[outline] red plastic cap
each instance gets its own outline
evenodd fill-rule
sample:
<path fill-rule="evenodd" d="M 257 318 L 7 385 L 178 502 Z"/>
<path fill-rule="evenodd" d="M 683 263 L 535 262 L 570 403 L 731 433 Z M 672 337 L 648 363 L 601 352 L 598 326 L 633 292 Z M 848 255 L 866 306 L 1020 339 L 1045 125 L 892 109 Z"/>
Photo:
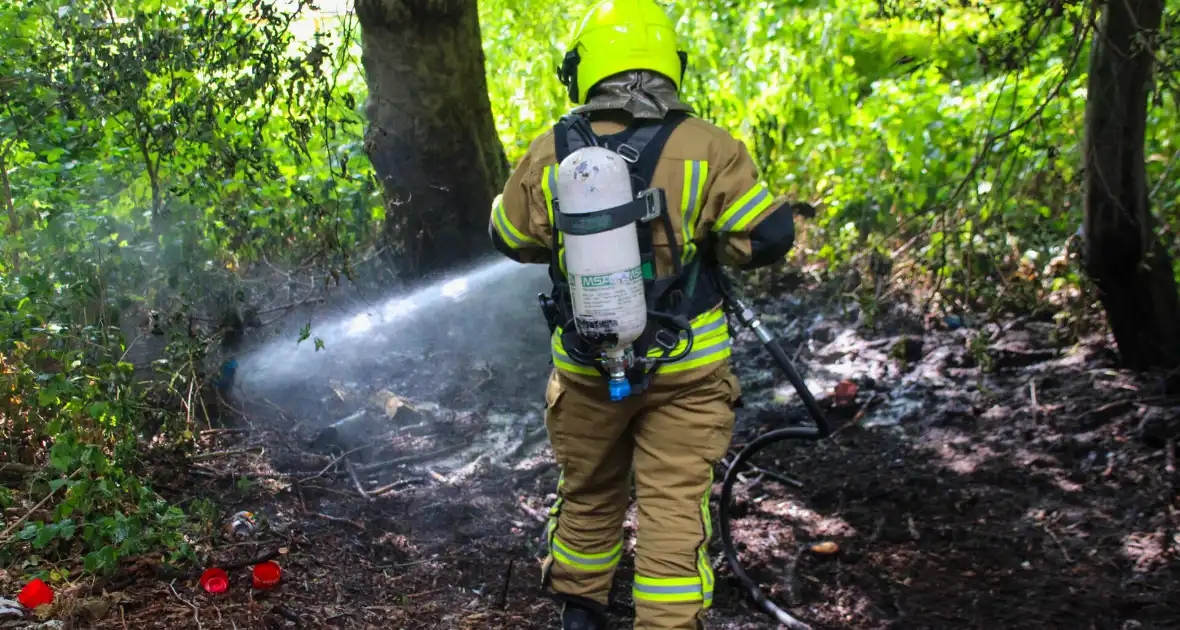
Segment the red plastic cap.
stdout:
<path fill-rule="evenodd" d="M 53 590 L 44 582 L 40 578 L 29 581 L 18 595 L 18 602 L 23 606 L 30 609 L 34 609 L 42 605 L 46 605 L 52 603 L 54 596 Z"/>
<path fill-rule="evenodd" d="M 272 561 L 268 561 L 254 566 L 253 571 L 253 584 L 255 588 L 264 589 L 268 589 L 279 583 L 281 574 L 281 570 L 278 564 Z"/>
<path fill-rule="evenodd" d="M 200 578 L 200 584 L 207 592 L 216 594 L 226 591 L 228 587 L 228 576 L 226 572 L 219 568 L 210 568 L 203 572 Z"/>
<path fill-rule="evenodd" d="M 847 405 L 854 401 L 858 390 L 857 385 L 853 382 L 845 380 L 840 382 L 835 388 L 834 394 L 835 402 L 841 405 Z"/>

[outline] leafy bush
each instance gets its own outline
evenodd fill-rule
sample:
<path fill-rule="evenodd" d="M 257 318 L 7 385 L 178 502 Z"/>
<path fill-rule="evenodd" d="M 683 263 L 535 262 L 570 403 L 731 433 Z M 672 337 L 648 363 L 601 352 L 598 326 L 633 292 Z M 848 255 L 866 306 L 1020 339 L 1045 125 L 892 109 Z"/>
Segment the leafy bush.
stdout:
<path fill-rule="evenodd" d="M 1081 284 L 1075 266 L 1045 268 L 1044 262 L 1066 256 L 1065 243 L 1080 227 L 1080 148 L 1088 50 L 1077 26 L 1086 22 L 1085 8 L 1071 3 L 1055 20 L 1042 20 L 1033 32 L 1025 32 L 1032 4 L 1017 2 L 905 4 L 912 16 L 883 16 L 877 0 L 669 3 L 690 60 L 684 95 L 700 114 L 746 141 L 767 180 L 777 191 L 819 204 L 822 209 L 798 254 L 834 272 L 845 263 L 866 263 L 856 252 L 903 253 L 913 281 L 941 276 L 931 287 L 955 310 L 985 308 L 1000 298 L 995 288 L 1031 262 L 1037 264 L 1038 289 L 1031 294 L 1003 293 L 1021 308 L 1035 307 L 1048 294 Z M 534 138 L 570 106 L 554 74 L 569 33 L 587 4 L 496 0 L 481 5 L 493 105 L 510 160 L 516 160 Z M 1149 169 L 1160 185 L 1155 197 L 1171 236 L 1180 228 L 1176 183 L 1161 179 L 1178 140 L 1176 110 L 1160 103 L 1150 112 Z"/>
<path fill-rule="evenodd" d="M 372 253 L 384 217 L 381 193 L 363 151 L 365 89 L 354 16 L 312 18 L 259 2 L 51 0 L 0 4 L 0 220 L 6 230 L 0 248 L 0 459 L 46 467 L 20 488 L 0 489 L 0 508 L 20 511 L 53 492 L 50 513 L 36 513 L 1 543 L 0 562 L 22 560 L 32 568 L 80 554 L 90 570 L 108 570 L 122 557 L 161 547 L 178 559 L 191 553 L 193 525 L 143 485 L 142 443 L 181 443 L 210 412 L 201 395 L 227 324 L 244 304 L 279 298 L 294 285 L 256 280 L 260 269 L 317 266 L 327 279 L 349 274 L 356 257 Z M 849 269 L 876 276 L 854 295 L 864 313 L 875 313 L 881 287 L 906 282 L 933 307 L 946 310 L 1051 309 L 1076 320 L 1091 305 L 1071 247 L 1080 223 L 1080 145 L 1088 51 L 1076 25 L 1087 23 L 1080 3 L 1060 3 L 1060 14 L 1028 32 L 1031 2 L 903 3 L 908 14 L 884 15 L 878 0 L 727 0 L 669 5 L 691 60 L 684 95 L 699 113 L 743 138 L 775 190 L 817 204 L 819 216 L 799 223 L 803 235 L 792 262 L 836 275 Z M 588 4 L 582 1 L 488 0 L 479 3 L 491 103 L 507 156 L 515 164 L 530 142 L 570 107 L 554 74 L 570 30 Z M 1180 142 L 1172 83 L 1164 81 L 1149 113 L 1148 164 L 1160 215 L 1180 272 L 1180 187 L 1168 176 Z M 151 317 L 158 328 L 175 330 L 146 376 L 126 356 Z"/>

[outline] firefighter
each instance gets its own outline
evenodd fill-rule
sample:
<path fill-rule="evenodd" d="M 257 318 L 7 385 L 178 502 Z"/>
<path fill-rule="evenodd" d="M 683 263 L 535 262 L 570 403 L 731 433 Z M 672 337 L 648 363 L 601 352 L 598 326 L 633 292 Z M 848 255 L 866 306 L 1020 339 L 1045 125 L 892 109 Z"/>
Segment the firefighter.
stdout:
<path fill-rule="evenodd" d="M 562 605 L 563 630 L 605 629 L 608 596 L 624 544 L 624 519 L 634 484 L 638 516 L 633 592 L 636 630 L 701 630 L 713 599 L 714 577 L 707 548 L 713 530 L 709 505 L 715 464 L 726 454 L 731 439 L 740 386 L 729 366 L 731 343 L 717 272 L 719 264 L 748 270 L 781 261 L 794 245 L 792 204 L 774 196 L 762 182 L 745 145 L 723 129 L 698 118 L 679 96 L 688 57 L 678 49 L 673 22 L 653 0 L 605 0 L 594 5 L 575 28 L 559 74 L 576 108 L 533 141 L 493 204 L 488 231 L 497 251 L 521 263 L 549 264 L 558 313 L 550 313 L 552 371 L 546 390 L 546 426 L 561 476 L 546 532 L 547 556 L 543 565 L 543 584 Z M 555 230 L 558 164 L 572 151 L 589 143 L 611 148 L 630 163 L 640 188 L 660 189 L 665 209 L 661 219 L 637 224 L 648 292 L 659 291 L 656 310 L 681 312 L 692 331 L 692 350 L 637 377 L 638 392 L 617 401 L 608 396 L 603 370 L 576 360 L 578 340 L 569 315 L 562 232 Z M 668 357 L 668 349 L 645 333 L 637 352 Z M 682 332 L 678 347 L 687 348 Z"/>

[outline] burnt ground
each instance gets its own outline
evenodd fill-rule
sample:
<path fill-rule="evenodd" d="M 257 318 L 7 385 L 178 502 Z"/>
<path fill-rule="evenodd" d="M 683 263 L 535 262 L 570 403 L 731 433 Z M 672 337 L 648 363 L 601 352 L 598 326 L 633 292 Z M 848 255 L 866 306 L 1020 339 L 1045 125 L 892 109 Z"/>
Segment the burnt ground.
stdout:
<path fill-rule="evenodd" d="M 1180 398 L 1166 395 L 1163 376 L 1133 376 L 1118 370 L 1103 338 L 1061 346 L 1052 323 L 1016 317 L 988 326 L 925 330 L 899 310 L 871 330 L 798 298 L 780 297 L 757 303 L 828 408 L 837 433 L 822 443 L 778 445 L 759 455 L 757 465 L 802 479 L 804 488 L 790 491 L 770 477 L 752 474 L 737 486 L 732 523 L 740 557 L 771 597 L 817 628 L 1180 629 L 1180 519 L 1175 460 Z M 89 628 L 556 628 L 556 610 L 538 589 L 542 523 L 558 477 L 543 432 L 541 402 L 547 365 L 512 355 L 488 362 L 423 333 L 439 323 L 431 318 L 414 337 L 424 345 L 386 354 L 345 375 L 327 364 L 299 382 L 239 392 L 235 422 L 203 433 L 201 453 L 161 474 L 154 486 L 190 507 L 197 499 L 214 501 L 221 519 L 241 509 L 257 513 L 258 529 L 244 540 L 220 531 L 204 550 L 216 565 L 232 567 L 230 592 L 215 596 L 202 592 L 194 578 L 161 581 L 143 570 L 117 582 L 121 604 Z M 733 359 L 745 392 L 732 452 L 763 432 L 802 418 L 802 409 L 755 340 L 744 332 Z M 712 544 L 719 584 L 710 627 L 719 630 L 778 627 L 750 605 L 723 559 L 717 535 Z M 285 571 L 282 584 L 272 591 L 251 591 L 248 562 L 273 556 Z M 629 557 L 619 573 L 612 613 L 616 628 L 630 627 Z M 829 393 L 844 378 L 859 386 L 854 400 L 836 400 Z M 833 555 L 799 551 L 820 540 L 838 544 Z M 325 427 L 360 410 L 367 413 L 334 433 Z M 544 353 L 543 330 L 528 351 Z M 981 332 L 989 343 L 971 342 Z"/>

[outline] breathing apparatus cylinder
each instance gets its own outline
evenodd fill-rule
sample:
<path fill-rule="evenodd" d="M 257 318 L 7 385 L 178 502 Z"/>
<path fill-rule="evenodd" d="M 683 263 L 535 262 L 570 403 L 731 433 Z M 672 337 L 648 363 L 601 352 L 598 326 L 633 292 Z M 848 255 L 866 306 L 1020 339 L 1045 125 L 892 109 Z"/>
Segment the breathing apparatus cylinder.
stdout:
<path fill-rule="evenodd" d="M 592 234 L 564 234 L 565 264 L 577 333 L 601 354 L 609 379 L 609 391 L 612 400 L 621 400 L 632 393 L 625 371 L 634 361 L 632 344 L 644 331 L 648 319 L 644 281 L 636 224 L 632 222 L 623 226 Z M 559 211 L 568 215 L 585 214 L 620 206 L 635 199 L 628 165 L 618 153 L 602 147 L 588 146 L 572 152 L 559 164 L 557 179 Z"/>

